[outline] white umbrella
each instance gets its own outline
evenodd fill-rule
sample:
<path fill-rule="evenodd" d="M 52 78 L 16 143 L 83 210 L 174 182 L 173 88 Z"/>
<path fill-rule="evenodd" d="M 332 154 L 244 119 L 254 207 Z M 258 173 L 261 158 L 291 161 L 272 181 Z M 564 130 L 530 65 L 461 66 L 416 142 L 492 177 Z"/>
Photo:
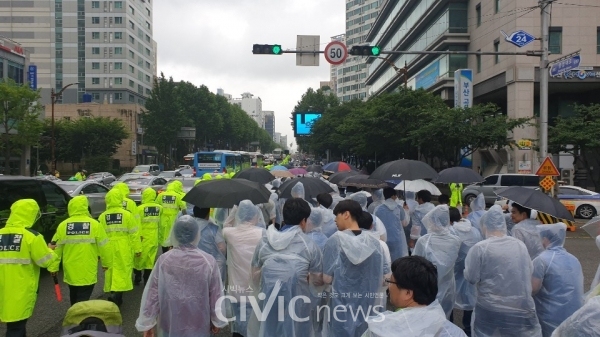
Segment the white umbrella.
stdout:
<path fill-rule="evenodd" d="M 417 192 L 421 190 L 425 190 L 429 191 L 433 195 L 438 196 L 442 194 L 440 190 L 433 184 L 425 180 L 420 179 L 416 180 L 403 180 L 400 184 L 396 185 L 395 190 L 402 190 L 406 192 Z"/>

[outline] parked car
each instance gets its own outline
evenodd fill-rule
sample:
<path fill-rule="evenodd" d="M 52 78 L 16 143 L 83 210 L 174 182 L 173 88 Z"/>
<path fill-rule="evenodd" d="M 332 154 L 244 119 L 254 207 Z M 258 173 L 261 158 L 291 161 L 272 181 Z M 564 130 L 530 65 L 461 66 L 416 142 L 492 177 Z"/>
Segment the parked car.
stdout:
<path fill-rule="evenodd" d="M 158 176 L 161 177 L 168 179 L 176 177 L 181 175 L 178 175 L 178 171 L 161 171 Z"/>
<path fill-rule="evenodd" d="M 152 176 L 148 173 L 125 173 L 118 178 L 108 186 L 112 188 L 115 185 L 120 182 L 123 182 L 129 179 L 146 176 Z"/>
<path fill-rule="evenodd" d="M 10 215 L 10 207 L 15 201 L 23 199 L 34 199 L 38 204 L 40 208 L 41 218 L 33 225 L 32 229 L 42 234 L 48 243 L 54 234 L 58 225 L 68 217 L 68 213 L 67 209 L 68 203 L 71 199 L 70 195 L 53 182 L 45 179 L 38 179 L 30 177 L 16 176 L 0 176 L 0 228 L 4 227 Z"/>
<path fill-rule="evenodd" d="M 130 190 L 129 198 L 137 203 L 141 203 L 141 196 L 144 189 L 150 187 L 157 191 L 157 193 L 164 191 L 165 185 L 167 184 L 167 180 L 165 178 L 156 176 L 141 176 L 125 180 L 124 183 L 128 185 Z"/>
<path fill-rule="evenodd" d="M 535 188 L 539 187 L 539 176 L 531 174 L 494 174 L 485 178 L 485 180 L 481 183 L 473 184 L 465 187 L 462 193 L 462 197 L 465 205 L 470 205 L 470 203 L 479 193 L 484 193 L 485 201 L 488 206 L 493 205 L 497 199 L 497 195 L 493 192 L 496 190 L 504 187 L 515 186 L 520 186 L 530 188 Z"/>
<path fill-rule="evenodd" d="M 150 164 L 152 165 L 139 165 L 134 167 L 131 173 L 148 173 L 152 175 L 158 175 L 161 171 L 158 165 L 154 164 Z"/>
<path fill-rule="evenodd" d="M 93 173 L 88 176 L 86 180 L 87 181 L 94 181 L 105 185 L 108 186 L 113 182 L 117 180 L 117 179 L 112 173 L 108 172 L 96 172 L 98 173 Z"/>
<path fill-rule="evenodd" d="M 190 168 L 181 168 L 175 171 L 177 176 L 188 177 L 193 177 L 194 175 L 194 170 Z"/>
<path fill-rule="evenodd" d="M 193 168 L 189 165 L 180 165 L 179 164 L 178 169 L 191 169 Z"/>
<path fill-rule="evenodd" d="M 56 184 L 64 190 L 72 197 L 79 195 L 85 195 L 88 199 L 90 210 L 92 217 L 97 219 L 106 209 L 105 195 L 110 190 L 106 186 L 94 181 L 61 181 Z"/>
<path fill-rule="evenodd" d="M 188 193 L 195 185 L 194 186 L 195 182 L 198 178 L 194 177 L 176 177 L 176 178 L 169 180 L 169 181 L 165 187 L 165 189 L 167 188 L 169 184 L 176 180 L 182 181 L 184 193 Z"/>

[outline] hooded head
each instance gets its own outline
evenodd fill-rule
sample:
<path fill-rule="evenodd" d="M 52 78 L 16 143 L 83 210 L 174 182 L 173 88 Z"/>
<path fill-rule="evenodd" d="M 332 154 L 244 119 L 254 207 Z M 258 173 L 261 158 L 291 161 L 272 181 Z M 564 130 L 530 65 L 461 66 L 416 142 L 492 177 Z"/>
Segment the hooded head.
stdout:
<path fill-rule="evenodd" d="M 542 240 L 543 246 L 547 249 L 559 247 L 563 247 L 566 237 L 566 232 L 567 228 L 566 224 L 562 223 L 556 223 L 554 224 L 542 225 L 538 225 L 537 227 L 540 233 Z"/>
<path fill-rule="evenodd" d="M 384 199 L 383 193 L 383 189 L 377 189 L 373 191 L 372 196 L 373 202 L 379 201 L 383 201 Z"/>
<path fill-rule="evenodd" d="M 318 208 L 311 208 L 311 213 L 307 221 L 306 231 L 307 233 L 313 231 L 321 231 L 324 218 L 323 215 L 323 210 Z"/>
<path fill-rule="evenodd" d="M 210 173 L 207 173 L 203 174 L 203 175 L 201 179 L 203 180 L 201 181 L 207 181 L 212 180 L 212 175 Z"/>
<path fill-rule="evenodd" d="M 485 209 L 485 198 L 483 193 L 480 193 L 476 198 L 472 200 L 470 204 L 470 208 L 472 212 L 479 211 L 484 211 Z"/>
<path fill-rule="evenodd" d="M 105 199 L 107 209 L 110 208 L 122 208 L 122 204 L 124 199 L 124 197 L 122 193 L 119 189 L 115 188 L 113 188 L 106 194 Z"/>
<path fill-rule="evenodd" d="M 183 184 L 178 180 L 173 180 L 167 187 L 167 191 L 178 193 L 184 193 L 183 190 Z"/>
<path fill-rule="evenodd" d="M 484 234 L 485 238 L 496 237 L 501 237 L 506 236 L 507 232 L 507 228 L 504 214 L 500 205 L 494 205 L 484 214 L 480 220 L 480 227 Z"/>
<path fill-rule="evenodd" d="M 186 202 L 186 214 L 189 215 L 193 215 L 194 213 L 194 207 L 196 206 L 188 202 Z"/>
<path fill-rule="evenodd" d="M 142 193 L 142 204 L 149 203 L 153 203 L 155 200 L 157 196 L 157 192 L 153 189 L 148 187 L 149 188 L 145 188 Z"/>
<path fill-rule="evenodd" d="M 235 225 L 245 224 L 256 225 L 258 221 L 259 210 L 257 206 L 253 204 L 250 200 L 244 200 L 239 203 L 236 214 L 235 219 Z"/>
<path fill-rule="evenodd" d="M 295 198 L 305 199 L 305 191 L 304 186 L 302 182 L 298 182 L 297 184 L 292 187 L 291 191 L 291 195 L 294 199 Z"/>
<path fill-rule="evenodd" d="M 422 220 L 423 225 L 426 227 L 427 231 L 433 233 L 438 234 L 442 234 L 446 232 L 450 223 L 449 207 L 446 205 L 439 205 L 425 215 Z"/>
<path fill-rule="evenodd" d="M 366 210 L 368 202 L 368 200 L 367 195 L 363 192 L 356 192 L 358 193 L 354 193 L 347 198 L 347 199 L 356 201 L 357 202 L 358 202 L 363 210 L 363 211 Z"/>
<path fill-rule="evenodd" d="M 281 181 L 277 179 L 276 179 L 272 181 L 271 184 L 273 187 L 274 188 L 279 188 L 281 185 Z"/>
<path fill-rule="evenodd" d="M 216 176 L 215 179 L 218 180 L 224 179 L 222 175 L 220 174 Z"/>
<path fill-rule="evenodd" d="M 88 200 L 86 196 L 77 196 L 75 197 L 69 201 L 68 206 L 68 213 L 70 217 L 77 216 L 90 216 L 88 208 L 89 204 Z"/>
<path fill-rule="evenodd" d="M 123 197 L 123 199 L 128 197 L 130 193 L 130 191 L 128 185 L 122 182 L 118 182 L 113 188 L 114 189 L 118 189 L 121 193 Z"/>
<path fill-rule="evenodd" d="M 41 215 L 39 207 L 36 201 L 32 199 L 22 199 L 15 202 L 11 205 L 11 212 L 9 217 L 6 223 L 6 227 L 13 227 L 28 228 L 32 227 L 35 222 L 39 219 Z"/>
<path fill-rule="evenodd" d="M 198 222 L 191 216 L 185 215 L 177 219 L 177 220 L 173 226 L 171 232 L 171 243 L 176 247 L 186 246 L 190 246 L 197 247 L 200 237 L 200 231 Z"/>

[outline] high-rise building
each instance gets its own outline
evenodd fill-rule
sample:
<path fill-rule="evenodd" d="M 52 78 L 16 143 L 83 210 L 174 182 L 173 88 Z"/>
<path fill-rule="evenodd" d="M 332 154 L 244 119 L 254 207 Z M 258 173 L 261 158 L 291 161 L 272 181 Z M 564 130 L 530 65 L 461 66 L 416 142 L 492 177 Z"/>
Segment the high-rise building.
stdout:
<path fill-rule="evenodd" d="M 278 144 L 282 143 L 281 142 L 281 133 L 279 132 L 274 132 L 273 141 Z"/>
<path fill-rule="evenodd" d="M 275 118 L 274 111 L 264 111 L 264 128 L 271 137 L 272 138 L 273 138 L 275 130 Z"/>
<path fill-rule="evenodd" d="M 237 105 L 248 114 L 251 118 L 255 120 L 256 122 L 261 128 L 265 128 L 264 119 L 264 114 L 262 108 L 262 101 L 260 97 L 254 98 L 254 95 L 248 92 L 246 92 L 241 95 L 241 98 L 233 98 L 230 102 Z"/>
<path fill-rule="evenodd" d="M 287 135 L 282 135 L 280 138 L 280 142 L 279 142 L 283 149 L 288 149 L 287 139 L 288 139 Z"/>
<path fill-rule="evenodd" d="M 66 103 L 74 103 L 83 102 L 84 93 L 90 94 L 94 102 L 144 104 L 151 91 L 156 70 L 156 44 L 153 40 L 152 0 L 95 1 L 77 0 L 32 0 L 30 1 L 9 1 L 0 7 L 0 16 L 9 19 L 0 21 L 0 35 L 19 41 L 31 56 L 31 63 L 38 66 L 38 88 L 41 88 L 43 103 L 50 103 L 50 89 L 59 90 L 70 83 L 79 83 L 65 90 L 59 102 Z"/>
<path fill-rule="evenodd" d="M 338 71 L 340 72 L 340 76 L 343 76 L 343 72 L 344 64 L 340 64 L 342 65 L 330 65 L 330 77 L 331 89 L 333 93 L 337 96 L 338 94 Z M 331 41 L 337 41 L 341 42 L 345 44 L 345 34 L 335 36 L 331 37 Z"/>

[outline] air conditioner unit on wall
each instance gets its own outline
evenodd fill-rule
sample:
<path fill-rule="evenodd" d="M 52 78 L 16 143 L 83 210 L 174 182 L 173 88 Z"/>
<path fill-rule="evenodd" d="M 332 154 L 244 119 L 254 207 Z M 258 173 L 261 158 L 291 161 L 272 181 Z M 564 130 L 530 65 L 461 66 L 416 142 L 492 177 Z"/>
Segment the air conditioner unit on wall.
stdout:
<path fill-rule="evenodd" d="M 561 176 L 560 180 L 561 180 L 567 185 L 574 185 L 574 169 L 562 169 L 561 172 Z"/>

